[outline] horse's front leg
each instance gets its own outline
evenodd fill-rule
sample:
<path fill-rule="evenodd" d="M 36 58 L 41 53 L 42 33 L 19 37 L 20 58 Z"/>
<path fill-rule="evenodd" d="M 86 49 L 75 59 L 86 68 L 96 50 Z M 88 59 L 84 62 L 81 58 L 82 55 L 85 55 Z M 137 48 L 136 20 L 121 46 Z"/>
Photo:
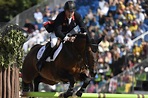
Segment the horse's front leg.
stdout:
<path fill-rule="evenodd" d="M 64 98 L 66 98 L 73 95 L 74 91 L 73 92 L 75 82 L 73 77 L 71 77 L 70 84 L 68 89 L 64 96 Z"/>
<path fill-rule="evenodd" d="M 70 84 L 68 90 L 64 93 L 59 96 L 63 96 L 64 98 L 68 98 L 68 97 L 73 95 L 74 91 L 73 92 L 75 82 L 74 79 L 74 77 L 72 75 L 68 74 L 66 74 L 65 77 L 67 77 L 68 81 L 69 79 Z"/>
<path fill-rule="evenodd" d="M 87 74 L 82 73 L 81 76 L 84 80 L 83 84 L 80 89 L 76 92 L 76 95 L 79 97 L 81 97 L 83 92 L 84 92 L 86 88 L 89 84 L 91 80 L 92 79 L 87 76 L 85 75 Z"/>

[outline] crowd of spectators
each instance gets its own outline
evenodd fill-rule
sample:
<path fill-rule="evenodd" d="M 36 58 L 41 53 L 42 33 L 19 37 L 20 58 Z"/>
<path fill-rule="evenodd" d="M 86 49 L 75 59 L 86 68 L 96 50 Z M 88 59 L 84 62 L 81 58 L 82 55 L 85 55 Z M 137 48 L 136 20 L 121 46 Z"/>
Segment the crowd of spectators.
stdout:
<path fill-rule="evenodd" d="M 131 55 L 130 59 L 126 60 L 124 58 L 124 61 L 120 66 L 121 71 L 127 70 L 131 68 L 136 64 L 140 62 L 144 59 L 145 59 L 148 54 L 148 35 L 144 37 L 145 38 L 140 40 L 136 43 L 135 44 L 132 40 L 135 38 L 148 31 L 148 14 L 147 16 L 148 8 L 148 2 L 145 0 L 76 0 L 77 10 L 82 16 L 86 25 L 88 29 L 88 32 L 92 41 L 97 42 L 99 38 L 101 38 L 102 35 L 106 35 L 104 39 L 98 46 L 98 53 L 96 56 L 98 64 L 96 68 L 97 74 L 95 78 L 91 83 L 88 89 L 87 88 L 87 92 L 97 92 L 97 88 L 101 88 L 109 79 L 115 75 L 111 70 L 115 70 L 110 67 L 113 66 L 114 62 L 118 62 L 119 58 L 121 58 L 126 56 L 130 54 Z M 43 26 L 43 22 L 45 22 L 49 20 L 54 20 L 58 14 L 59 13 L 63 10 L 63 4 L 55 6 L 56 7 L 52 9 L 47 5 L 41 12 L 40 10 L 42 9 L 37 8 L 35 12 L 31 14 L 33 14 L 35 21 L 31 22 L 27 19 L 26 18 L 25 24 L 23 28 L 27 31 L 28 31 L 28 38 L 30 41 L 24 45 L 24 50 L 27 52 L 29 48 L 30 48 L 35 44 L 40 44 L 45 41 L 49 38 L 49 34 L 45 29 Z"/>

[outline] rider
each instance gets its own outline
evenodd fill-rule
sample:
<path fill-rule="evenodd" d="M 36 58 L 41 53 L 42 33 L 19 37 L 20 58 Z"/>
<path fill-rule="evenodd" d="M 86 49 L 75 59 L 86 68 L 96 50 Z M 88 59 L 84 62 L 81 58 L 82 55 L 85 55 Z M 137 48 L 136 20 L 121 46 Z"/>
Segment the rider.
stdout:
<path fill-rule="evenodd" d="M 86 28 L 82 18 L 81 19 L 81 15 L 75 11 L 76 7 L 75 9 L 75 5 L 74 1 L 68 1 L 65 3 L 64 10 L 64 11 L 59 14 L 55 20 L 55 32 L 56 36 L 60 38 L 65 41 L 71 40 L 69 39 L 71 38 L 65 35 L 70 32 L 72 29 L 78 25 L 80 27 L 81 33 L 85 33 L 86 32 Z"/>
<path fill-rule="evenodd" d="M 51 53 L 52 49 L 54 46 L 52 43 L 53 40 L 54 45 L 57 40 L 56 37 L 59 37 L 61 40 L 66 41 L 71 41 L 71 37 L 65 35 L 68 33 L 75 27 L 78 25 L 81 31 L 81 33 L 87 34 L 86 33 L 86 28 L 80 14 L 75 11 L 76 8 L 75 5 L 74 1 L 67 1 L 64 6 L 64 11 L 63 11 L 60 13 L 58 15 L 54 22 L 54 33 L 51 34 L 51 40 L 50 44 L 47 44 L 45 51 L 42 56 L 40 60 L 38 61 L 37 66 L 39 71 L 41 70 L 42 64 L 47 58 L 50 54 L 51 57 Z"/>

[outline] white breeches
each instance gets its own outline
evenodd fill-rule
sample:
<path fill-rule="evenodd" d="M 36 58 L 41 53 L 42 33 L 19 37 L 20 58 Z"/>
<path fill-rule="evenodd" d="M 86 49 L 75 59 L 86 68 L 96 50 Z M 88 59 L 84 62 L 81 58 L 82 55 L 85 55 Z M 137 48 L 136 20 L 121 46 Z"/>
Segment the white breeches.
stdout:
<path fill-rule="evenodd" d="M 51 42 L 50 40 L 51 44 L 52 49 L 56 44 L 58 40 L 58 39 L 55 34 L 56 33 L 50 33 L 50 38 Z"/>

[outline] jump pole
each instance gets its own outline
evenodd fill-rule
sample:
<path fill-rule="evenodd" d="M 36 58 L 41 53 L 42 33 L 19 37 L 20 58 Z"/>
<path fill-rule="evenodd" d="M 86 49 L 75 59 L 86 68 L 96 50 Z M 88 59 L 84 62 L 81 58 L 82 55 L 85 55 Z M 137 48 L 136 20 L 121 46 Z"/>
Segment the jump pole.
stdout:
<path fill-rule="evenodd" d="M 148 98 L 148 95 L 142 94 L 114 94 L 100 93 L 83 93 L 81 98 Z M 60 93 L 58 92 L 24 92 L 24 94 L 23 92 L 21 96 L 24 97 L 39 97 L 54 98 L 58 98 L 58 97 Z M 72 98 L 79 98 L 77 97 L 69 97 Z"/>

